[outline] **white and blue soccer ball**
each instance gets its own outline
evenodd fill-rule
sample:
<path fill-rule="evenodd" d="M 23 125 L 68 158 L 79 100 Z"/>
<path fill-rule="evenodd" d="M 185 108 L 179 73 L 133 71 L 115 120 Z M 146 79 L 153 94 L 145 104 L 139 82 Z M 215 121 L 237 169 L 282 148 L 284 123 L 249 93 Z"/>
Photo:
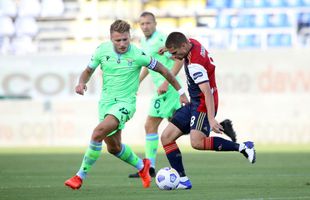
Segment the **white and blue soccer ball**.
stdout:
<path fill-rule="evenodd" d="M 174 169 L 170 167 L 164 167 L 157 172 L 155 179 L 157 181 L 155 181 L 159 189 L 164 190 L 175 190 L 178 185 L 180 181 L 180 177 L 177 171 Z"/>

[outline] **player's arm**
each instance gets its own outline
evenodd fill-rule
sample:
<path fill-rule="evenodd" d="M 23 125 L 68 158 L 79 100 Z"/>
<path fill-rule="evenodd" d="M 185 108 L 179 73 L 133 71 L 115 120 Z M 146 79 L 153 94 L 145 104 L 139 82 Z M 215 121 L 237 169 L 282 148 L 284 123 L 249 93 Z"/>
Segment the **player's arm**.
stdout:
<path fill-rule="evenodd" d="M 78 84 L 75 88 L 76 93 L 81 94 L 79 95 L 84 95 L 84 92 L 87 91 L 87 87 L 86 85 L 92 75 L 95 70 L 95 69 L 88 67 L 87 66 L 81 74 L 79 78 L 79 80 Z"/>
<path fill-rule="evenodd" d="M 199 87 L 205 98 L 205 102 L 207 110 L 207 114 L 211 130 L 212 130 L 217 133 L 220 133 L 220 130 L 223 129 L 221 125 L 216 121 L 215 116 L 215 108 L 213 95 L 210 86 L 209 82 L 208 73 L 206 69 L 201 65 L 197 63 L 193 63 L 188 66 L 190 76 Z"/>
<path fill-rule="evenodd" d="M 178 74 L 183 65 L 183 60 L 181 60 L 175 59 L 174 65 L 172 69 L 171 68 L 171 72 L 175 77 Z M 161 86 L 158 87 L 157 92 L 159 95 L 164 93 L 167 92 L 169 83 L 168 81 L 164 81 Z"/>
<path fill-rule="evenodd" d="M 209 122 L 211 129 L 212 130 L 217 133 L 221 133 L 221 130 L 223 130 L 223 127 L 219 124 L 215 118 L 215 109 L 214 100 L 210 86 L 209 82 L 204 82 L 198 85 L 205 98 L 205 102 L 207 109 L 207 114 Z"/>
<path fill-rule="evenodd" d="M 153 70 L 159 73 L 163 76 L 164 76 L 167 81 L 179 92 L 180 96 L 180 98 L 181 104 L 185 104 L 188 103 L 188 100 L 185 94 L 185 90 L 184 90 L 176 79 L 170 71 L 159 62 L 157 62 L 155 68 L 154 66 Z"/>
<path fill-rule="evenodd" d="M 147 68 L 145 67 L 143 67 L 140 74 L 139 79 L 139 84 L 144 80 L 149 73 Z"/>

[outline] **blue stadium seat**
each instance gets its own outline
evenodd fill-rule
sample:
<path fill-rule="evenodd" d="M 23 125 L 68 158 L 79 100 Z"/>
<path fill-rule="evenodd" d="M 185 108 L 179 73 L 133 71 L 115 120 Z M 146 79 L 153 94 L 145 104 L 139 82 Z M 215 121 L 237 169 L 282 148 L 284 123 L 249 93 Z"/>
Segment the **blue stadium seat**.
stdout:
<path fill-rule="evenodd" d="M 253 27 L 255 26 L 255 22 L 254 21 L 255 15 L 243 14 L 242 14 L 238 16 L 238 20 L 237 20 L 238 22 L 237 27 L 242 28 L 248 28 Z"/>
<path fill-rule="evenodd" d="M 266 0 L 245 0 L 245 7 L 252 8 L 254 8 L 267 7 Z"/>
<path fill-rule="evenodd" d="M 253 34 L 248 34 L 250 35 L 239 35 L 238 38 L 238 48 L 256 48 L 260 46 L 260 41 L 257 35 Z"/>
<path fill-rule="evenodd" d="M 268 21 L 270 26 L 275 27 L 285 27 L 290 26 L 290 25 L 287 14 L 283 13 L 279 14 L 270 14 L 268 17 Z"/>
<path fill-rule="evenodd" d="M 230 28 L 231 26 L 231 15 L 220 14 L 217 16 L 216 27 L 219 28 Z"/>
<path fill-rule="evenodd" d="M 286 2 L 285 2 L 287 7 L 299 7 L 303 6 L 303 0 L 286 0 Z"/>
<path fill-rule="evenodd" d="M 228 6 L 228 2 L 230 1 L 226 0 L 208 0 L 207 3 L 207 8 L 227 8 Z"/>
<path fill-rule="evenodd" d="M 310 6 L 310 0 L 302 0 L 302 4 L 305 6 Z"/>
<path fill-rule="evenodd" d="M 267 5 L 271 7 L 285 7 L 285 1 L 283 0 L 266 0 Z"/>
<path fill-rule="evenodd" d="M 268 15 L 267 14 L 259 13 L 260 14 L 256 14 L 254 18 L 254 21 L 255 27 L 260 28 L 264 28 L 269 27 L 268 19 Z"/>
<path fill-rule="evenodd" d="M 268 39 L 267 39 L 268 41 L 267 42 L 269 47 L 290 47 L 292 44 L 291 35 L 287 34 L 270 34 L 269 36 L 268 34 Z"/>
<path fill-rule="evenodd" d="M 245 6 L 245 0 L 233 0 L 231 1 L 230 2 L 230 7 L 233 8 L 244 8 Z"/>

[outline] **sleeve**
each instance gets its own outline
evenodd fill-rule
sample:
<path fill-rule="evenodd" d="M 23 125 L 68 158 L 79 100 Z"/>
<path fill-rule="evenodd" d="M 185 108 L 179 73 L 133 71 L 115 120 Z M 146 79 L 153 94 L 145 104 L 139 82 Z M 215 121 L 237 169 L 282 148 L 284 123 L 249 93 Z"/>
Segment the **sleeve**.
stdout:
<path fill-rule="evenodd" d="M 100 62 L 99 56 L 98 56 L 100 51 L 99 50 L 100 47 L 98 47 L 92 56 L 90 62 L 89 60 L 88 67 L 89 67 L 93 69 L 97 68 L 99 66 Z"/>
<path fill-rule="evenodd" d="M 203 66 L 199 64 L 194 63 L 189 65 L 188 66 L 189 74 L 196 84 L 201 84 L 199 83 L 207 82 L 209 81 L 208 74 L 206 70 Z"/>
<path fill-rule="evenodd" d="M 142 51 L 141 50 L 137 58 L 137 59 L 139 62 L 139 64 L 142 68 L 142 66 L 146 66 L 149 69 L 154 70 L 155 67 L 158 61 L 152 57 L 148 55 L 147 55 Z"/>

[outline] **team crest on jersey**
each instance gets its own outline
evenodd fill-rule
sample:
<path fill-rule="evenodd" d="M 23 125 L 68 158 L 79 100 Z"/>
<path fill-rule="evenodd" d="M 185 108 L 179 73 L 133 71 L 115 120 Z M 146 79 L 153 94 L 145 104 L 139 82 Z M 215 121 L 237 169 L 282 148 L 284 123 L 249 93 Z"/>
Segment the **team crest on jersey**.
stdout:
<path fill-rule="evenodd" d="M 107 62 L 110 58 L 110 56 L 106 56 L 106 60 Z"/>
<path fill-rule="evenodd" d="M 133 60 L 131 59 L 127 59 L 128 65 L 128 66 L 132 66 Z"/>
<path fill-rule="evenodd" d="M 206 51 L 204 47 L 202 46 L 201 45 L 200 55 L 204 57 L 205 57 L 205 53 Z"/>

